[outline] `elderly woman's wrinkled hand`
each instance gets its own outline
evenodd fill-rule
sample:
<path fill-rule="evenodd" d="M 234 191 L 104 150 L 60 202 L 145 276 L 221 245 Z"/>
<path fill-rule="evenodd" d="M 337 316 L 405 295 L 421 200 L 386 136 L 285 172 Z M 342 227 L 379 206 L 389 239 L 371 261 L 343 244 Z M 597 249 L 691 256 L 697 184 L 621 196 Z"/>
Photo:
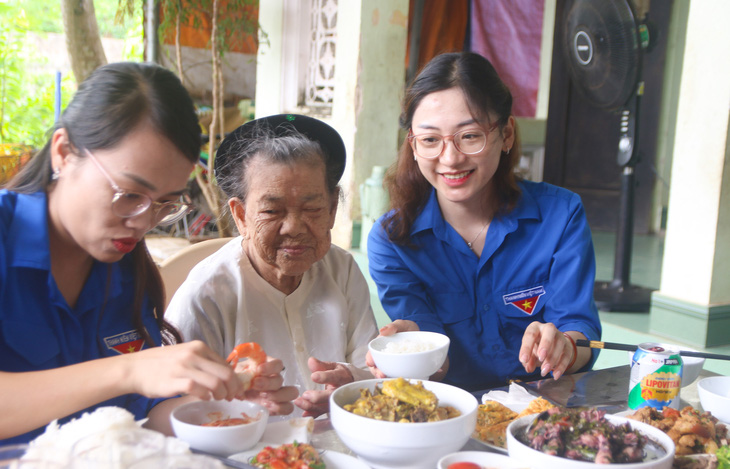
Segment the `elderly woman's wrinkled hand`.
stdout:
<path fill-rule="evenodd" d="M 303 416 L 307 416 L 316 417 L 329 411 L 329 398 L 332 392 L 340 386 L 354 381 L 354 377 L 348 368 L 341 363 L 321 361 L 311 356 L 308 361 L 309 370 L 312 371 L 311 378 L 315 383 L 326 385 L 324 390 L 310 390 L 306 391 L 298 398 L 293 402 L 299 407 L 304 410 Z"/>
<path fill-rule="evenodd" d="M 282 386 L 284 380 L 280 373 L 284 370 L 283 362 L 279 359 L 267 357 L 267 361 L 258 365 L 256 372 L 256 376 L 253 380 L 251 389 L 244 393 L 243 398 L 256 402 L 266 407 L 269 411 L 271 415 L 289 415 L 294 409 L 292 401 L 298 397 L 298 390 L 293 386 Z"/>
<path fill-rule="evenodd" d="M 532 373 L 539 364 L 541 376 L 546 376 L 549 372 L 553 371 L 553 376 L 556 380 L 565 373 L 574 360 L 574 351 L 569 339 L 552 323 L 542 323 L 535 321 L 527 327 L 523 336 L 522 343 L 519 354 L 519 359 L 528 373 Z"/>

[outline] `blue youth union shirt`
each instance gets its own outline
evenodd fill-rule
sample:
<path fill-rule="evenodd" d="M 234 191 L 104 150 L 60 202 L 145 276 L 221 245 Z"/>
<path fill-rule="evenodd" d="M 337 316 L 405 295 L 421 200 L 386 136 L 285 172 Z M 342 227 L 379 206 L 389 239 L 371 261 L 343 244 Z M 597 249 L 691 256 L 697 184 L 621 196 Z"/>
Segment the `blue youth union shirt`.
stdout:
<path fill-rule="evenodd" d="M 526 373 L 518 357 L 524 330 L 532 321 L 551 322 L 561 331 L 579 331 L 591 340 L 600 340 L 601 326 L 593 298 L 595 260 L 591 236 L 580 197 L 570 191 L 547 184 L 521 181 L 522 196 L 514 210 L 493 220 L 490 224 L 481 258 L 471 251 L 464 240 L 442 217 L 434 189 L 411 229 L 412 246 L 395 245 L 388 240 L 380 219 L 370 232 L 367 245 L 370 274 L 377 286 L 381 303 L 391 319 L 407 319 L 416 322 L 422 330 L 445 333 L 451 340 L 449 354 L 450 366 L 445 381 L 469 390 L 476 390 L 505 385 L 512 379 L 539 379 L 539 369 L 531 374 Z M 584 369 L 589 369 L 597 357 L 597 349 Z"/>
<path fill-rule="evenodd" d="M 108 264 L 95 262 L 75 307 L 71 308 L 60 293 L 51 273 L 47 218 L 47 203 L 45 193 L 23 194 L 0 190 L 0 370 L 10 372 L 45 370 L 146 348 L 132 321 L 132 300 L 134 296 L 133 268 L 129 254 L 117 263 Z M 63 423 L 101 406 L 120 406 L 133 413 L 137 419 L 144 418 L 152 407 L 161 400 L 130 394 L 111 399 L 59 420 Z M 143 321 L 157 346 L 161 343 L 160 332 L 150 308 L 145 301 L 143 308 Z M 0 445 L 28 441 L 44 431 L 43 427 L 22 435 L 0 441 Z"/>

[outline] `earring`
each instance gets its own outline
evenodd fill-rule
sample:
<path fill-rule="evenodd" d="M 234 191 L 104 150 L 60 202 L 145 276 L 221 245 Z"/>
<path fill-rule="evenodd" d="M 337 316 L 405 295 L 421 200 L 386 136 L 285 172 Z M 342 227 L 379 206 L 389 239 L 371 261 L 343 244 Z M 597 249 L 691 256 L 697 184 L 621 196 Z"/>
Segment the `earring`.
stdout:
<path fill-rule="evenodd" d="M 60 176 L 60 169 L 55 167 L 51 176 L 51 180 L 54 181 L 58 180 Z"/>
<path fill-rule="evenodd" d="M 414 158 L 413 156 L 414 161 L 417 161 L 417 158 L 415 154 L 414 153 Z"/>
<path fill-rule="evenodd" d="M 505 151 L 505 154 L 509 154 L 511 149 L 509 146 Z"/>

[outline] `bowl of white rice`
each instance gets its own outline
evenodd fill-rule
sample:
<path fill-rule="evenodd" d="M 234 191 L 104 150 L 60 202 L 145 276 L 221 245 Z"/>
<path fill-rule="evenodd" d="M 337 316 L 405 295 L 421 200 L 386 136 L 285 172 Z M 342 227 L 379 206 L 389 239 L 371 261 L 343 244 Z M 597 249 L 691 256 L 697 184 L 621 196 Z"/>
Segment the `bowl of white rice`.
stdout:
<path fill-rule="evenodd" d="M 380 336 L 372 340 L 368 345 L 370 353 L 376 366 L 388 377 L 393 378 L 401 377 L 409 379 L 427 379 L 439 370 L 446 360 L 450 342 L 447 336 L 439 333 L 423 331 L 399 332 L 389 336 Z"/>

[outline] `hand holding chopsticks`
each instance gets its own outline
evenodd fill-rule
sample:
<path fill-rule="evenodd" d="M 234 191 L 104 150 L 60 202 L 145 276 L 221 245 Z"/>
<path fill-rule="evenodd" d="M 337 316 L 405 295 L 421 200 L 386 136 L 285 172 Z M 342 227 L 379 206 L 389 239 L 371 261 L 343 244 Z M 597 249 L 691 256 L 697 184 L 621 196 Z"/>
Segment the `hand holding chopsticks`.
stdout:
<path fill-rule="evenodd" d="M 618 343 L 584 340 L 576 340 L 576 345 L 580 347 L 586 347 L 600 349 L 622 350 L 629 351 L 634 351 L 639 347 L 636 345 L 622 344 Z M 726 360 L 730 360 L 730 355 L 716 354 L 712 353 L 698 352 L 683 350 L 679 350 L 680 356 Z"/>

